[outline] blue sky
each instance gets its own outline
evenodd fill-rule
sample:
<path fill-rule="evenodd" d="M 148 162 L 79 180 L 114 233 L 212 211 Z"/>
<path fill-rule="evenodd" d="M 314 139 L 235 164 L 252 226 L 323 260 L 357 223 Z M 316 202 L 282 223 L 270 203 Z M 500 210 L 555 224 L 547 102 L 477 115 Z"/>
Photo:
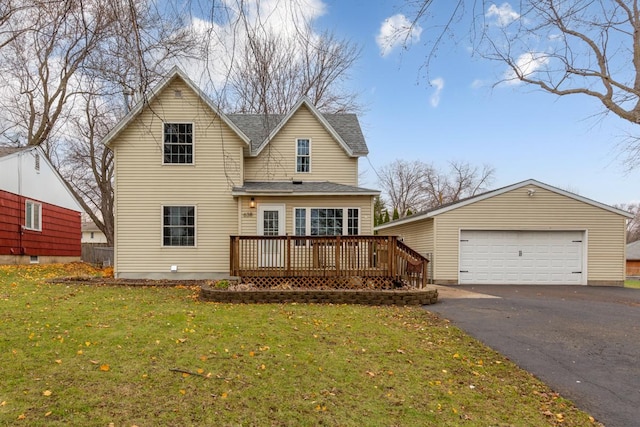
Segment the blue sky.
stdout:
<path fill-rule="evenodd" d="M 351 85 L 360 93 L 366 111 L 359 117 L 370 151 L 368 159 L 361 162 L 361 169 L 366 171 L 362 185 L 377 188 L 377 180 L 373 170 L 396 159 L 421 160 L 445 169 L 449 160 L 460 160 L 479 165 L 488 163 L 496 169 L 494 188 L 532 178 L 607 204 L 640 201 L 639 179 L 640 167 L 630 173 L 624 173 L 619 143 L 632 126 L 612 115 L 603 118 L 599 113 L 603 110 L 596 101 L 585 96 L 557 97 L 523 85 L 493 85 L 505 71 L 503 65 L 472 56 L 463 36 L 459 43 L 446 45 L 431 64 L 428 79 L 418 70 L 426 55 L 424 41 L 435 34 L 426 28 L 408 51 L 397 47 L 383 56 L 376 40 L 385 19 L 400 13 L 399 3 L 378 0 L 362 1 L 324 0 L 325 13 L 315 21 L 317 29 L 328 29 L 359 44 L 362 48 L 361 58 L 352 73 Z M 442 82 L 438 103 L 431 100 L 438 90 L 429 80 Z M 461 27 L 461 35 L 469 29 Z"/>

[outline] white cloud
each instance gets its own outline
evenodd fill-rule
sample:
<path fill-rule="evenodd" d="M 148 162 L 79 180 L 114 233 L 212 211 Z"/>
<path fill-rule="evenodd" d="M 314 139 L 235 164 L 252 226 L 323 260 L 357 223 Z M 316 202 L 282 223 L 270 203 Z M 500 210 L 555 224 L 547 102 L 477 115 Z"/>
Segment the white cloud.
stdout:
<path fill-rule="evenodd" d="M 376 38 L 376 42 L 380 50 L 381 55 L 384 57 L 386 56 L 397 47 L 404 44 L 408 45 L 413 44 L 419 41 L 423 29 L 418 25 L 413 25 L 403 14 L 396 14 L 386 19 L 382 24 L 379 32 Z"/>
<path fill-rule="evenodd" d="M 486 82 L 484 80 L 480 79 L 474 79 L 470 86 L 471 86 L 472 89 L 477 89 L 481 88 L 486 85 Z"/>
<path fill-rule="evenodd" d="M 496 6 L 496 4 L 491 4 L 486 13 L 486 18 L 491 18 L 495 17 L 497 22 L 498 26 L 504 27 L 508 25 L 514 21 L 520 18 L 520 14 L 515 11 L 509 3 L 506 2 L 499 6 Z"/>
<path fill-rule="evenodd" d="M 241 2 L 224 0 L 223 3 L 230 15 L 219 21 L 200 18 L 196 17 L 192 18 L 190 29 L 201 37 L 206 48 L 192 61 L 183 61 L 179 64 L 195 82 L 207 92 L 221 90 L 228 78 L 228 71 L 231 64 L 243 60 L 242 56 L 237 54 L 244 49 L 247 42 L 247 31 L 256 31 L 257 37 L 262 33 L 274 35 L 286 40 L 300 40 L 300 33 L 307 23 L 311 23 L 326 13 L 326 4 L 321 0 L 245 0 Z M 243 9 L 243 25 L 237 25 L 237 20 L 240 16 L 239 6 Z M 318 34 L 312 33 L 305 35 L 312 40 Z"/>
<path fill-rule="evenodd" d="M 544 67 L 549 62 L 549 58 L 546 54 L 539 52 L 527 52 L 522 54 L 518 57 L 514 66 L 516 70 L 511 68 L 505 72 L 504 79 L 506 84 L 512 85 L 516 85 L 521 83 L 518 76 L 529 77 L 537 71 Z"/>
<path fill-rule="evenodd" d="M 430 103 L 434 108 L 438 106 L 440 101 L 441 95 L 441 93 L 444 87 L 445 83 L 443 78 L 439 77 L 430 81 L 430 84 L 435 88 L 435 92 L 431 95 L 430 99 Z"/>

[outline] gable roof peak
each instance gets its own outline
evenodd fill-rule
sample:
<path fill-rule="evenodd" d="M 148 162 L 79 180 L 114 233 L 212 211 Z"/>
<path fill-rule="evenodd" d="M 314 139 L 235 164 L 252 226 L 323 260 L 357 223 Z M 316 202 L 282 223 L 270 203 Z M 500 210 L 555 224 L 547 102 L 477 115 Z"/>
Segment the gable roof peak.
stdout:
<path fill-rule="evenodd" d="M 212 99 L 207 96 L 189 77 L 178 65 L 172 67 L 165 77 L 153 87 L 147 95 L 143 96 L 103 139 L 104 145 L 110 145 L 115 139 L 144 109 L 147 106 L 163 92 L 175 78 L 180 78 L 200 99 L 205 105 L 239 136 L 244 143 L 250 145 L 250 139 L 239 127 L 224 114 L 221 112 Z"/>

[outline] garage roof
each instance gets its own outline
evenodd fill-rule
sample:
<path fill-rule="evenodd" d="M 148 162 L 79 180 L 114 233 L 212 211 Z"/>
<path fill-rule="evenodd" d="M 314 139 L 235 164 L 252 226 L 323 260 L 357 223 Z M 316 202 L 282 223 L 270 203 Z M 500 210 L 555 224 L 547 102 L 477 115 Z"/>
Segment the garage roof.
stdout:
<path fill-rule="evenodd" d="M 421 220 L 434 217 L 443 213 L 469 205 L 514 190 L 528 186 L 536 186 L 547 190 L 582 202 L 629 218 L 634 216 L 630 213 L 616 208 L 590 199 L 549 185 L 533 179 L 529 179 L 508 186 L 493 190 L 474 196 L 454 202 L 436 207 L 413 215 L 386 223 L 375 227 L 375 230 L 380 230 L 389 227 Z"/>

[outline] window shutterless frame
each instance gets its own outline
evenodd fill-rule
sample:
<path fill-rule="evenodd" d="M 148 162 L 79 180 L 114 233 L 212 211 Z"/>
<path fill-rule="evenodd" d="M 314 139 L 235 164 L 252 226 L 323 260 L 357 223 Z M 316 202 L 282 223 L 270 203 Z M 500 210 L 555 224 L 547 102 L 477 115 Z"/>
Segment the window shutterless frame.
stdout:
<path fill-rule="evenodd" d="M 36 231 L 42 231 L 42 204 L 31 200 L 25 200 L 25 229 Z"/>
<path fill-rule="evenodd" d="M 295 162 L 295 173 L 311 173 L 311 147 L 312 143 L 311 138 L 297 138 L 295 146 L 296 153 Z"/>
<path fill-rule="evenodd" d="M 329 208 L 323 207 L 293 207 L 293 214 L 294 221 L 293 226 L 293 235 L 336 235 L 324 233 L 330 229 L 335 231 L 336 227 L 336 220 L 341 220 L 341 231 L 340 235 L 356 235 L 360 234 L 360 208 L 344 207 L 333 207 Z M 341 215 L 337 215 L 335 211 L 340 211 Z"/>
<path fill-rule="evenodd" d="M 160 232 L 161 240 L 161 247 L 168 248 L 193 248 L 197 247 L 197 205 L 161 205 L 160 213 L 161 215 L 161 228 Z"/>
<path fill-rule="evenodd" d="M 194 123 L 190 122 L 162 122 L 162 165 L 195 165 L 195 144 Z"/>

